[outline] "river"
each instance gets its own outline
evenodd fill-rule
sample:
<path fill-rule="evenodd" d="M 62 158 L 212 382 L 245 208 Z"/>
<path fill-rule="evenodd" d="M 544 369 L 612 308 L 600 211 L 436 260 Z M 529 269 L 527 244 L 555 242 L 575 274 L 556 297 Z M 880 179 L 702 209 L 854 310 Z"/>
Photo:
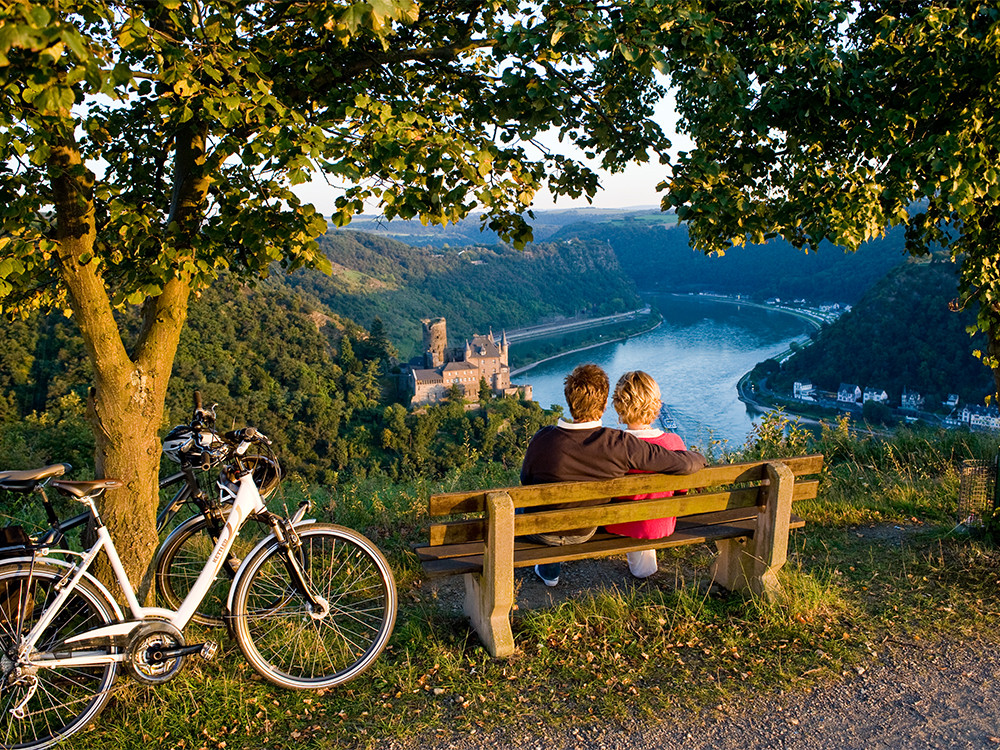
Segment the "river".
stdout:
<path fill-rule="evenodd" d="M 712 453 L 717 455 L 721 448 L 735 449 L 743 445 L 759 414 L 738 400 L 736 386 L 740 378 L 759 362 L 786 351 L 792 341 L 804 341 L 814 326 L 793 314 L 694 296 L 656 295 L 646 299 L 663 314 L 663 324 L 656 329 L 623 341 L 571 354 L 541 364 L 511 379 L 532 385 L 534 399 L 544 406 L 559 404 L 569 417 L 563 394 L 563 378 L 576 364 L 595 362 L 608 372 L 612 387 L 621 373 L 636 369 L 645 370 L 659 382 L 663 400 L 677 424 L 676 432 L 689 444 L 705 450 L 713 443 Z M 604 418 L 605 425 L 618 425 L 617 416 L 610 404 Z"/>

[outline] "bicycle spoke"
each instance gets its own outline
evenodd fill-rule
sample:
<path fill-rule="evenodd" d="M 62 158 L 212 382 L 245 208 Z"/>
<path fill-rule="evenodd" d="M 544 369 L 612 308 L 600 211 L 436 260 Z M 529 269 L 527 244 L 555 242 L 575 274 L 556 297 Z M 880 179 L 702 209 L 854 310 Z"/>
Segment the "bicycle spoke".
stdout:
<path fill-rule="evenodd" d="M 291 581 L 282 549 L 276 546 L 262 549 L 248 565 L 234 595 L 234 613 L 237 638 L 245 655 L 262 674 L 276 684 L 291 687 L 321 687 L 339 684 L 361 673 L 377 657 L 389 638 L 396 611 L 395 587 L 388 567 L 378 550 L 364 537 L 340 527 L 317 524 L 300 529 L 301 548 L 296 554 L 311 593 L 325 603 L 325 612 L 313 610 Z"/>

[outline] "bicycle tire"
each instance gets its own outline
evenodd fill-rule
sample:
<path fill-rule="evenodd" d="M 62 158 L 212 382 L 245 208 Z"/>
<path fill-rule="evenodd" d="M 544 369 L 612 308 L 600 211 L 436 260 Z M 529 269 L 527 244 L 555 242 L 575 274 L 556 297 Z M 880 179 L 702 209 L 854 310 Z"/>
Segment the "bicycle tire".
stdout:
<path fill-rule="evenodd" d="M 291 689 L 318 689 L 336 686 L 353 679 L 369 668 L 386 646 L 394 626 L 398 603 L 392 570 L 374 543 L 355 531 L 330 524 L 310 524 L 297 530 L 301 545 L 295 552 L 315 591 L 330 604 L 326 616 L 314 619 L 303 596 L 295 589 L 288 571 L 286 549 L 273 537 L 249 559 L 233 587 L 231 624 L 241 650 L 252 666 L 272 684 Z"/>
<path fill-rule="evenodd" d="M 65 569 L 37 562 L 0 565 L 0 747 L 7 749 L 39 750 L 52 746 L 89 725 L 106 705 L 118 670 L 118 663 L 112 663 L 90 667 L 37 667 L 38 688 L 25 706 L 26 716 L 17 719 L 12 712 L 25 698 L 27 687 L 16 682 L 17 652 L 21 639 L 39 619 L 56 594 L 56 584 L 64 577 Z M 70 636 L 118 621 L 116 607 L 107 595 L 84 577 L 78 584 L 37 644 L 39 654 Z M 89 644 L 81 647 L 89 652 L 118 653 L 116 646 Z M 61 650 L 69 651 L 71 647 L 62 646 Z"/>
<path fill-rule="evenodd" d="M 169 609 L 178 610 L 205 566 L 219 536 L 212 529 L 212 522 L 201 514 L 190 518 L 176 528 L 164 542 L 157 554 L 154 565 L 156 589 L 163 602 Z M 238 536 L 226 562 L 193 616 L 192 621 L 204 626 L 219 627 L 225 625 L 226 604 L 231 583 L 235 576 L 241 562 L 239 553 L 249 553 L 255 542 L 250 535 Z"/>

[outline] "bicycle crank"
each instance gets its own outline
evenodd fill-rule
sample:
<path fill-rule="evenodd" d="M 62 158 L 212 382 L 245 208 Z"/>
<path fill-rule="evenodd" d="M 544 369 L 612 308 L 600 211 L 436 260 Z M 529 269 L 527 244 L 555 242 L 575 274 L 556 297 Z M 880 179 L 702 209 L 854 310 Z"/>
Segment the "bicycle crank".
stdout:
<path fill-rule="evenodd" d="M 169 623 L 156 621 L 142 624 L 131 635 L 125 654 L 125 663 L 133 677 L 144 684 L 154 685 L 163 683 L 173 678 L 180 670 L 183 664 L 184 656 L 191 652 L 185 645 L 183 636 L 179 630 Z M 194 648 L 195 653 L 201 649 L 200 645 Z"/>

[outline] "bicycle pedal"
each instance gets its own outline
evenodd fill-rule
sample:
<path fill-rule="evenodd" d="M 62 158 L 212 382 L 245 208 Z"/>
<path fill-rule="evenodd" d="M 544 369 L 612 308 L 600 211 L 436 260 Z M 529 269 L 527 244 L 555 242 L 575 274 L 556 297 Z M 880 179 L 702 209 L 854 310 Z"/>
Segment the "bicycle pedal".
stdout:
<path fill-rule="evenodd" d="M 211 661 L 216 655 L 218 651 L 218 643 L 210 641 L 202 644 L 200 655 L 205 661 Z"/>

